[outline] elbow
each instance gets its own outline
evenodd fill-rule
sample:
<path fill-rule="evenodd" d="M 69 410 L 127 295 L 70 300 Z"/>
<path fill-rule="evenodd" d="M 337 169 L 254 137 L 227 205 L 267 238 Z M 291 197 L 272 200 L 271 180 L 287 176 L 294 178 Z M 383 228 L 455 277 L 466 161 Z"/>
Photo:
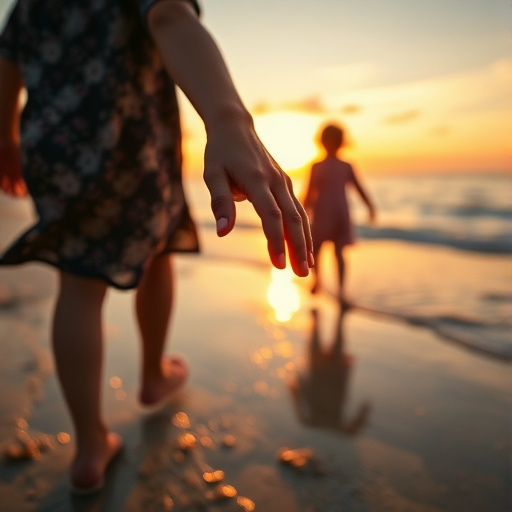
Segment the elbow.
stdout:
<path fill-rule="evenodd" d="M 185 0 L 161 0 L 163 1 L 156 2 L 149 10 L 147 14 L 147 23 L 149 30 L 152 34 L 164 30 L 181 25 L 184 21 L 188 20 L 192 17 L 197 19 L 197 14 L 189 1 Z"/>

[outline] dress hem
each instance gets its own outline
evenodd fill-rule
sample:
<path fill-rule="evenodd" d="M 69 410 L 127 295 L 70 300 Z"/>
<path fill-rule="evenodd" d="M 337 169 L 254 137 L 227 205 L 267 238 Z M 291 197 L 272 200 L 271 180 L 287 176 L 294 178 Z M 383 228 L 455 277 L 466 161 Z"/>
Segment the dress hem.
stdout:
<path fill-rule="evenodd" d="M 0 257 L 0 266 L 15 266 L 37 262 L 46 264 L 60 271 L 72 274 L 88 279 L 95 279 L 103 281 L 108 285 L 116 289 L 124 291 L 132 290 L 137 288 L 144 272 L 143 270 L 139 271 L 132 271 L 137 275 L 129 284 L 123 285 L 115 282 L 102 273 L 96 272 L 89 272 L 75 268 L 64 268 L 57 262 L 50 261 L 50 260 L 38 257 L 32 257 L 15 261 L 3 261 Z M 157 256 L 176 254 L 200 254 L 200 248 L 196 248 L 194 249 L 173 249 L 164 251 L 157 254 Z"/>

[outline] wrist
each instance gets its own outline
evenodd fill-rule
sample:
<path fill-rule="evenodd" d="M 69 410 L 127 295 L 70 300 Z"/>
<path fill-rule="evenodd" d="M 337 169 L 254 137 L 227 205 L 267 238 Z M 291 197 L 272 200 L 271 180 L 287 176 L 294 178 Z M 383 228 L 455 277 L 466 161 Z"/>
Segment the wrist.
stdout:
<path fill-rule="evenodd" d="M 252 130 L 254 126 L 253 118 L 246 108 L 240 104 L 228 103 L 223 105 L 222 105 L 209 115 L 204 118 L 205 127 L 207 135 L 212 132 L 235 126 L 239 129 L 245 127 Z"/>

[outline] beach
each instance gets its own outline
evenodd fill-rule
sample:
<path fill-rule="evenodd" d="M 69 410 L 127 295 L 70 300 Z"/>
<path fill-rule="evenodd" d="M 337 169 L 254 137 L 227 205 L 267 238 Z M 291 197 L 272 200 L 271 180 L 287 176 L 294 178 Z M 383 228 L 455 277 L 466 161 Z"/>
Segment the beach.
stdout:
<path fill-rule="evenodd" d="M 469 269 L 486 278 L 493 296 L 503 297 L 497 277 L 510 268 L 504 255 L 463 253 L 452 248 L 420 245 L 393 240 L 362 240 L 349 252 L 349 290 L 357 306 L 342 315 L 329 292 L 311 296 L 308 282 L 271 269 L 264 257 L 264 238 L 250 229 L 238 229 L 225 240 L 218 240 L 206 221 L 201 226 L 202 256 L 176 256 L 177 294 L 168 351 L 184 354 L 192 370 L 188 385 L 159 410 L 146 411 L 137 404 L 139 351 L 132 292 L 111 291 L 105 309 L 104 411 L 110 426 L 124 437 L 125 448 L 108 472 L 105 489 L 92 496 L 82 497 L 71 494 L 67 472 L 74 448 L 71 426 L 56 379 L 48 340 L 55 289 L 54 272 L 39 264 L 0 269 L 0 432 L 1 436 L 0 497 L 1 511 L 213 511 L 258 510 L 267 512 L 394 511 L 504 512 L 511 509 L 511 436 L 512 376 L 507 351 L 481 350 L 482 346 L 460 343 L 460 336 L 449 337 L 425 322 L 425 310 L 414 295 L 429 296 L 432 277 L 444 272 L 449 285 L 436 303 L 443 313 L 435 318 L 457 318 L 446 305 L 468 294 L 458 287 Z M 2 203 L 1 242 L 7 242 L 27 222 L 25 206 Z M 396 296 L 412 308 L 407 312 L 396 300 Z"/>
<path fill-rule="evenodd" d="M 29 198 L 8 198 L 2 191 L 21 190 L 20 176 L 38 199 L 42 233 L 49 234 L 60 250 L 64 269 L 101 270 L 125 283 L 136 274 L 121 267 L 147 261 L 149 247 L 197 248 L 187 207 L 197 228 L 201 251 L 173 255 L 173 307 L 165 354 L 183 356 L 191 372 L 185 385 L 157 407 L 144 407 L 164 389 L 150 377 L 153 359 L 146 349 L 146 387 L 140 394 L 141 348 L 135 310 L 136 291 L 109 289 L 102 313 L 104 343 L 101 394 L 105 423 L 124 440 L 96 491 L 85 495 L 73 490 L 69 471 L 73 463 L 76 484 L 97 482 L 96 453 L 75 462 L 76 436 L 57 376 L 52 349 L 52 321 L 58 290 L 57 270 L 39 261 L 0 269 L 0 512 L 512 512 L 512 213 L 510 1 L 478 2 L 266 2 L 164 2 L 149 0 L 71 2 L 0 0 L 0 85 L 0 255 L 38 219 Z M 309 205 L 310 191 L 335 169 L 334 154 L 347 161 L 347 196 L 318 197 L 317 204 L 343 205 L 345 240 L 343 263 L 328 241 L 316 261 L 320 283 L 271 266 L 257 206 L 273 242 L 279 211 L 286 216 L 282 228 L 295 239 L 298 218 L 289 199 Z M 59 355 L 89 336 L 69 336 L 68 325 L 82 313 L 77 290 L 87 288 L 71 281 L 59 304 Z M 205 173 L 223 232 L 225 190 L 254 201 L 236 202 L 236 224 L 229 236 L 218 238 Z M 160 317 L 157 311 L 143 298 L 139 303 L 140 317 Z M 321 135 L 327 124 L 343 128 L 338 142 Z M 56 261 L 33 230 L 38 257 Z M 97 301 L 102 288 L 90 285 L 85 296 Z M 336 217 L 327 211 L 324 222 L 318 212 L 315 222 L 326 225 Z M 79 436 L 93 450 L 99 436 Z M 79 402 L 98 396 L 85 386 Z M 20 141 L 22 177 L 14 146 Z M 152 273 L 143 293 L 160 277 Z M 74 264 L 84 254 L 91 266 Z M 345 273 L 341 294 L 337 270 Z M 117 437 L 107 436 L 111 454 Z M 145 331 L 158 331 L 149 319 Z M 196 24 L 194 10 L 207 31 Z"/>

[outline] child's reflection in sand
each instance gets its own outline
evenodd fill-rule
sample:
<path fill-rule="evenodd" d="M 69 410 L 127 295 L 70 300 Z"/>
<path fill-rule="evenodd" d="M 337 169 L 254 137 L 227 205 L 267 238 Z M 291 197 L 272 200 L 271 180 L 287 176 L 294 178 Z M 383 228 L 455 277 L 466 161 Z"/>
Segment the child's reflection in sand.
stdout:
<path fill-rule="evenodd" d="M 316 308 L 311 311 L 312 323 L 311 334 L 307 347 L 305 364 L 302 371 L 298 371 L 289 384 L 290 389 L 300 421 L 308 426 L 330 429 L 349 436 L 357 435 L 367 423 L 371 408 L 369 403 L 365 402 L 360 405 L 351 419 L 344 419 L 351 370 L 353 365 L 353 357 L 345 353 L 343 329 L 344 312 L 341 307 L 335 321 L 335 329 L 333 341 L 330 345 L 322 344 L 320 337 L 319 318 L 320 314 Z"/>

